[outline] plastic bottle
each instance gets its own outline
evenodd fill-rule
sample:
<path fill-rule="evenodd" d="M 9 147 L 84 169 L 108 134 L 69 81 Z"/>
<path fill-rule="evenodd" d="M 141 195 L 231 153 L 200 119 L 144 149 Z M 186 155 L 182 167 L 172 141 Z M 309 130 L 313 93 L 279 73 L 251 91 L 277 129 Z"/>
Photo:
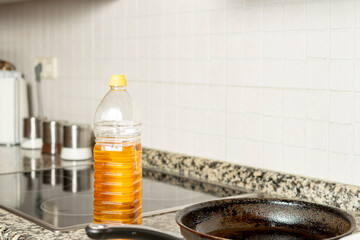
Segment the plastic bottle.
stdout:
<path fill-rule="evenodd" d="M 96 111 L 94 121 L 94 131 L 96 144 L 94 148 L 94 223 L 111 224 L 142 224 L 142 164 L 141 162 L 142 150 L 140 139 L 141 131 L 141 123 L 139 115 L 132 103 L 131 98 L 126 89 L 126 79 L 124 75 L 113 75 L 110 80 L 110 89 L 99 105 Z"/>

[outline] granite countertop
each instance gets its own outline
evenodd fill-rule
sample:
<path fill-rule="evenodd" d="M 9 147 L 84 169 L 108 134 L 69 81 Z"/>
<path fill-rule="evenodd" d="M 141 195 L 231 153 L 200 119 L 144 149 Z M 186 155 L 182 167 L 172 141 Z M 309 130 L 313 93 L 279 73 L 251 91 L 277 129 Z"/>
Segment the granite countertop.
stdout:
<path fill-rule="evenodd" d="M 358 224 L 360 223 L 360 187 L 308 178 L 287 174 L 248 167 L 217 161 L 144 148 L 143 153 L 143 164 L 144 168 L 167 172 L 200 180 L 204 182 L 218 183 L 220 185 L 232 186 L 234 188 L 258 193 L 262 196 L 269 197 L 281 197 L 305 200 L 340 208 L 344 210 L 348 211 L 354 215 Z M 57 234 L 10 213 L 4 210 L 0 209 L 0 239 L 76 239 L 88 239 L 83 229 Z M 85 164 L 90 164 L 92 160 L 78 162 L 64 161 L 56 157 L 42 156 L 35 152 L 29 152 L 13 148 L 0 147 L 0 173 L 27 171 Z M 179 234 L 179 228 L 175 221 L 176 212 L 169 212 L 169 213 L 146 217 L 143 218 L 143 225 L 153 227 L 160 230 L 173 232 Z"/>
<path fill-rule="evenodd" d="M 84 229 L 80 229 L 72 231 L 59 233 L 58 234 L 51 231 L 43 228 L 35 224 L 8 212 L 4 210 L 0 209 L 0 239 L 5 240 L 23 240 L 27 239 L 32 240 L 46 239 L 69 240 L 69 239 L 76 240 L 80 240 L 89 239 L 86 235 Z M 176 212 L 171 212 L 164 214 L 143 218 L 143 225 L 155 228 L 159 230 L 172 232 L 180 235 L 179 227 L 177 225 L 175 221 Z"/>

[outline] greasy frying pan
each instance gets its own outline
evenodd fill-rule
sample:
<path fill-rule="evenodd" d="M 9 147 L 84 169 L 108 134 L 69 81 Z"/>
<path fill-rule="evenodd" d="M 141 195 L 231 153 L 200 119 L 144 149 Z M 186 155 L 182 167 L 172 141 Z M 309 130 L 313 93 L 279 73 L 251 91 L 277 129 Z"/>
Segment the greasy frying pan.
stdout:
<path fill-rule="evenodd" d="M 296 200 L 261 198 L 236 198 L 234 199 L 227 199 L 217 200 L 196 204 L 185 208 L 178 213 L 176 217 L 176 221 L 180 227 L 181 233 L 187 240 L 217 239 L 272 240 L 312 240 L 323 239 L 334 240 L 350 234 L 355 230 L 356 226 L 355 220 L 352 215 L 339 209 L 308 202 Z M 136 239 L 166 239 L 179 240 L 181 237 L 141 226 L 128 225 L 114 226 L 91 224 L 85 229 L 89 237 L 96 239 L 127 238 Z"/>

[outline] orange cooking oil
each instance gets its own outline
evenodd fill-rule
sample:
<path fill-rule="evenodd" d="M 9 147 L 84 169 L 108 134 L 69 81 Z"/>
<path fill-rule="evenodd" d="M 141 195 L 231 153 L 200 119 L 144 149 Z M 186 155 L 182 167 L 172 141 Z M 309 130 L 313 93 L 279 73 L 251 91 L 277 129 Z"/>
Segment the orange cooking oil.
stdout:
<path fill-rule="evenodd" d="M 142 219 L 141 215 L 142 211 L 142 165 L 141 163 L 142 149 L 140 141 L 133 143 L 115 143 L 97 142 L 94 148 L 94 219 L 94 223 L 107 224 L 142 224 Z"/>

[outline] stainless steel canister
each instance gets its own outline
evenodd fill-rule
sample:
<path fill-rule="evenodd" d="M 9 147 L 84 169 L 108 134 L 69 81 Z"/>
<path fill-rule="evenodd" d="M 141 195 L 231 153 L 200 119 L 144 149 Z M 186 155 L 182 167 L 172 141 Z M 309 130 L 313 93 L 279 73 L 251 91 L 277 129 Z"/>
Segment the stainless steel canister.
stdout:
<path fill-rule="evenodd" d="M 92 131 L 91 130 L 90 125 L 80 124 L 65 124 L 63 128 L 64 133 L 63 134 L 63 147 L 76 149 L 77 148 L 84 148 L 91 147 L 91 136 Z"/>
<path fill-rule="evenodd" d="M 34 139 L 41 138 L 41 122 L 42 122 L 39 118 L 33 117 L 29 117 L 31 118 L 24 118 L 23 124 L 24 123 L 23 137 L 27 139 Z"/>
<path fill-rule="evenodd" d="M 42 152 L 44 153 L 53 154 L 57 154 L 61 152 L 62 134 L 62 124 L 59 122 L 52 120 L 48 120 L 50 121 L 44 121 L 43 124 L 43 145 Z"/>
<path fill-rule="evenodd" d="M 81 160 L 90 159 L 92 156 L 92 141 L 91 143 L 92 135 L 92 130 L 90 125 L 77 124 L 66 124 L 63 128 L 63 146 L 61 152 L 61 158 L 67 160 Z"/>
<path fill-rule="evenodd" d="M 39 118 L 33 117 L 29 117 L 31 118 L 24 118 L 23 125 L 23 138 L 21 143 L 21 147 L 25 149 L 41 149 L 43 144 L 42 141 L 42 120 Z"/>

